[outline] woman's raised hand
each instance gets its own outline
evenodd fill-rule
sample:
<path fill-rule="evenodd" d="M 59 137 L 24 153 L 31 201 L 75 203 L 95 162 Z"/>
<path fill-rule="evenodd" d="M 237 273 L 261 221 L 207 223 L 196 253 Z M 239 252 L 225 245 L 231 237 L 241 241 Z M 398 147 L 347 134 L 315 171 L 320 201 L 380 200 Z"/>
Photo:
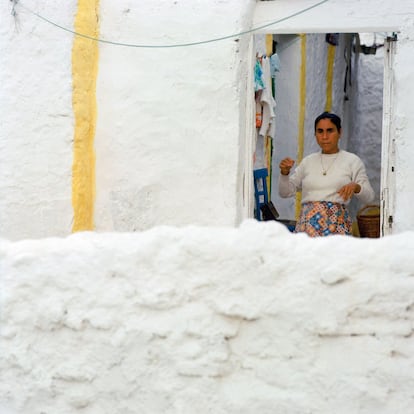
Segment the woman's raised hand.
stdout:
<path fill-rule="evenodd" d="M 293 166 L 295 162 L 294 160 L 288 157 L 282 160 L 279 165 L 280 171 L 282 175 L 289 175 L 290 171 Z"/>

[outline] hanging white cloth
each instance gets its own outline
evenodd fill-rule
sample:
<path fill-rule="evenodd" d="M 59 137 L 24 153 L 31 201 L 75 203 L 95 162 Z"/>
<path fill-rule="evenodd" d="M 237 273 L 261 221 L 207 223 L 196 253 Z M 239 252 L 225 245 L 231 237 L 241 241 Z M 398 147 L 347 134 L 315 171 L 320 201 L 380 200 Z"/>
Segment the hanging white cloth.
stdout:
<path fill-rule="evenodd" d="M 272 86 L 270 64 L 270 60 L 266 57 L 262 57 L 262 66 L 264 85 L 265 87 L 262 92 L 260 104 L 261 102 L 263 109 L 262 120 L 262 124 L 260 129 L 259 134 L 263 136 L 269 136 L 274 138 L 275 130 L 274 126 L 275 112 L 276 103 L 273 97 L 272 92 Z"/>

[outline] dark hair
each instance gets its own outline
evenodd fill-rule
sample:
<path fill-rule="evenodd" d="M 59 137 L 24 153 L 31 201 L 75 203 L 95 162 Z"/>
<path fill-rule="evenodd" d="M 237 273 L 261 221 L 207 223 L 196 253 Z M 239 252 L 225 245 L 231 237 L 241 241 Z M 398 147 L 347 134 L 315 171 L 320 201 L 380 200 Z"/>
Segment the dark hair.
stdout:
<path fill-rule="evenodd" d="M 333 113 L 328 112 L 324 112 L 318 116 L 315 120 L 314 125 L 315 133 L 316 131 L 316 127 L 319 121 L 323 119 L 329 119 L 337 128 L 338 132 L 342 131 L 341 130 L 341 118 L 337 115 Z"/>

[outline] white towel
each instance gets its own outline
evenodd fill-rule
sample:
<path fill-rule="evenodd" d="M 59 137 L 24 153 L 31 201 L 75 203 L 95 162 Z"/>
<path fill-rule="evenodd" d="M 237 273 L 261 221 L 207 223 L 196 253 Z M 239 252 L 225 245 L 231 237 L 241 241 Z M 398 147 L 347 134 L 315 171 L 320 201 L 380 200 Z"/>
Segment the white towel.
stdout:
<path fill-rule="evenodd" d="M 272 88 L 270 68 L 270 63 L 269 58 L 263 56 L 262 63 L 263 76 L 265 87 L 261 95 L 261 103 L 263 107 L 262 125 L 258 133 L 263 136 L 269 136 L 274 138 L 275 130 L 274 126 L 275 112 L 276 103 L 273 97 L 272 92 Z"/>

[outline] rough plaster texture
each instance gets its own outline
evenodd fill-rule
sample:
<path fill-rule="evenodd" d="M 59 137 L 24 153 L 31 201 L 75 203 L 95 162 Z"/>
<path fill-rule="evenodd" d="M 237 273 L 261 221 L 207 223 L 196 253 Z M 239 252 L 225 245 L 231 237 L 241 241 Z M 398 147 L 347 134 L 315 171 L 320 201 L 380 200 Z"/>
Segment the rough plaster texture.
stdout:
<path fill-rule="evenodd" d="M 97 129 L 97 178 L 96 223 L 100 230 L 141 230 L 160 224 L 186 225 L 190 222 L 205 225 L 236 225 L 243 205 L 240 174 L 244 167 L 240 164 L 239 148 L 245 146 L 245 116 L 240 123 L 239 113 L 244 111 L 242 106 L 248 81 L 246 60 L 248 37 L 235 37 L 218 42 L 179 48 L 129 49 L 107 45 L 101 47 L 98 84 L 99 118 Z M 152 45 L 170 45 L 202 41 L 242 31 L 252 17 L 252 1 L 225 1 L 197 2 L 148 2 L 138 6 L 129 1 L 115 3 L 111 0 L 102 0 L 101 5 L 102 20 L 101 25 L 102 36 L 120 41 Z"/>
<path fill-rule="evenodd" d="M 172 48 L 131 48 L 100 43 L 100 58 L 97 83 L 96 170 L 96 195 L 95 222 L 97 230 L 134 231 L 162 224 L 234 225 L 253 213 L 248 207 L 249 198 L 244 189 L 251 178 L 249 137 L 246 131 L 246 90 L 250 88 L 247 59 L 251 37 L 235 36 L 221 41 L 195 46 Z M 3 1 L 0 7 L 1 18 L 0 47 L 3 57 L 0 64 L 2 109 L 0 136 L 0 234 L 10 239 L 32 238 L 67 235 L 70 231 L 72 219 L 71 189 L 73 142 L 72 81 L 71 66 L 73 35 L 49 24 L 27 11 L 26 7 L 60 25 L 72 30 L 77 1 L 72 0 L 59 7 L 52 1 L 41 2 L 25 1 L 16 6 L 17 17 L 11 16 L 12 3 Z M 101 0 L 99 11 L 101 37 L 109 41 L 150 46 L 182 44 L 208 40 L 240 32 L 250 27 L 256 1 L 248 0 L 183 2 L 179 1 L 143 2 Z"/>
<path fill-rule="evenodd" d="M 66 235 L 70 227 L 72 215 L 71 196 L 71 179 L 73 124 L 73 115 L 71 104 L 72 93 L 70 55 L 72 36 L 54 29 L 19 7 L 15 9 L 19 12 L 14 18 L 11 13 L 12 3 L 8 1 L 0 4 L 1 23 L 0 28 L 0 104 L 1 110 L 0 123 L 0 235 L 11 238 L 45 237 L 52 235 Z M 75 1 L 66 1 L 61 5 L 50 1 L 39 6 L 37 11 L 52 16 L 58 16 L 59 23 L 72 29 Z"/>
<path fill-rule="evenodd" d="M 9 407 L 11 413 L 40 414 L 224 413 L 349 414 L 391 414 L 412 412 L 414 393 L 414 324 L 414 266 L 412 258 L 414 234 L 410 232 L 378 239 L 356 239 L 340 236 L 317 239 L 292 234 L 279 224 L 247 221 L 239 229 L 188 227 L 182 228 L 158 227 L 146 232 L 117 234 L 79 233 L 63 239 L 54 238 L 35 241 L 0 242 L 1 293 L 0 358 L 0 406 Z"/>

